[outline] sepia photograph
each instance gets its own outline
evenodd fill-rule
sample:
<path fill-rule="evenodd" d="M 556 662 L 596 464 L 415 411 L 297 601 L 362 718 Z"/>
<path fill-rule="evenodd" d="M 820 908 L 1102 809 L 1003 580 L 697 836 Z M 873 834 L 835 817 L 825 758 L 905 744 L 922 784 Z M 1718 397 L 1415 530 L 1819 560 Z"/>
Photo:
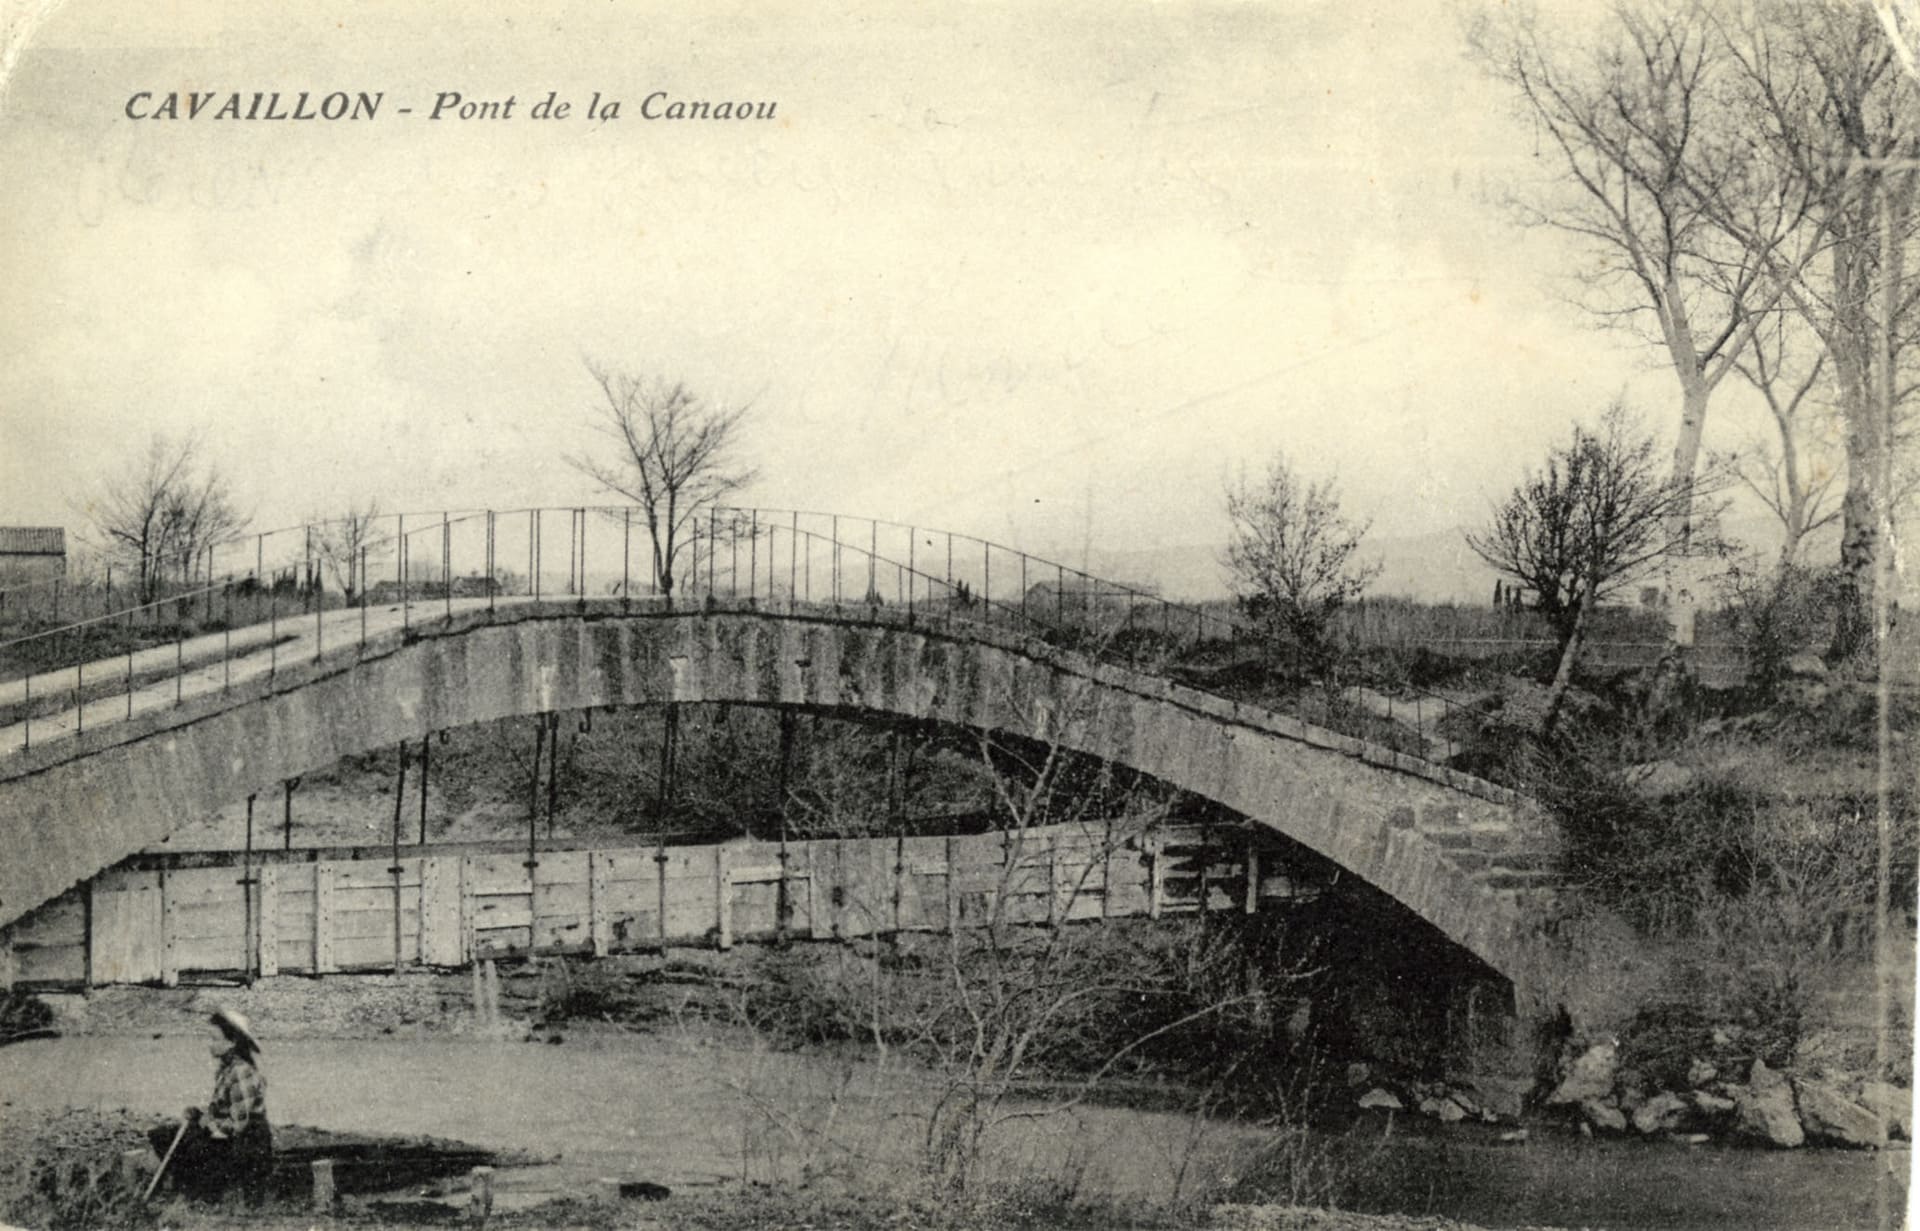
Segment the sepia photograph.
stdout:
<path fill-rule="evenodd" d="M 1920 0 L 844 0 L 840 3 L 0 0 L 0 1230 L 384 1228 L 1307 1231 L 1889 1231 L 1910 1225 L 1920 816 Z"/>

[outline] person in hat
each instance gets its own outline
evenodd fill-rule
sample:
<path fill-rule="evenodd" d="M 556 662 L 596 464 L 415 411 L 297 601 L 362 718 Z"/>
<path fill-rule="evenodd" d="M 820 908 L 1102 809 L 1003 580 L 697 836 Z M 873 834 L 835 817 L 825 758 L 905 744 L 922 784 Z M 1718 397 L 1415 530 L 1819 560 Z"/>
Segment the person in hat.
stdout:
<path fill-rule="evenodd" d="M 205 1110 L 190 1106 L 184 1114 L 184 1125 L 171 1123 L 154 1128 L 148 1137 L 162 1158 L 173 1150 L 166 1169 L 179 1193 L 212 1200 L 236 1188 L 256 1206 L 264 1200 L 272 1165 L 272 1137 L 265 1106 L 266 1083 L 258 1068 L 259 1045 L 244 1014 L 222 1007 L 209 1016 L 209 1049 L 217 1065 L 213 1094 Z"/>

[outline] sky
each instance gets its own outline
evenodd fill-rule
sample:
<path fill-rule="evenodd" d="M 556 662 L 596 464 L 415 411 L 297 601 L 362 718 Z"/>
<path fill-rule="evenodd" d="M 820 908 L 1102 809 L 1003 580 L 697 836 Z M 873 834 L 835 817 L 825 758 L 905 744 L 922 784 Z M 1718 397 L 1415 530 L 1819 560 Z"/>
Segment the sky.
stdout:
<path fill-rule="evenodd" d="M 1623 394 L 1664 438 L 1677 414 L 1677 388 L 1654 351 L 1567 306 L 1572 257 L 1554 236 L 1518 230 L 1496 198 L 1544 168 L 1532 131 L 1465 57 L 1466 3 L 733 5 L 104 3 L 68 0 L 27 31 L 0 105 L 0 524 L 84 524 L 88 496 L 155 433 L 198 433 L 259 526 L 284 525 L 376 498 L 386 510 L 576 504 L 598 495 L 566 458 L 597 448 L 586 359 L 684 382 L 719 403 L 751 405 L 752 504 L 874 515 L 993 537 L 1037 552 L 1204 547 L 1226 540 L 1222 484 L 1282 449 L 1304 472 L 1337 476 L 1348 508 L 1388 538 L 1472 523 L 1574 422 Z M 128 119 L 131 94 L 381 91 L 380 116 L 356 123 Z M 775 102 L 769 121 L 648 121 L 640 106 L 656 90 L 673 99 Z M 441 92 L 517 104 L 511 119 L 427 119 Z M 1708 445 L 1737 444 L 1765 420 L 1730 397 L 1709 422 Z M 550 91 L 573 107 L 565 120 L 527 114 Z M 594 93 L 622 104 L 618 119 L 585 118 Z"/>

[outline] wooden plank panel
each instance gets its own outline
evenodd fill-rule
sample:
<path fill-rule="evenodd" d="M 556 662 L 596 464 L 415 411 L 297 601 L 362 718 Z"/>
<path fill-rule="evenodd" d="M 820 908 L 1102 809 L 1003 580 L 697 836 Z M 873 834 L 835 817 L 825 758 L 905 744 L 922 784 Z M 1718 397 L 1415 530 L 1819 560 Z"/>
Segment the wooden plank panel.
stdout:
<path fill-rule="evenodd" d="M 526 929 L 532 921 L 532 909 L 529 894 L 510 895 L 475 896 L 471 902 L 472 925 L 475 932 L 506 927 Z"/>
<path fill-rule="evenodd" d="M 385 937 L 388 943 L 387 964 L 392 965 L 393 914 L 390 908 L 384 911 L 335 912 L 333 921 L 335 944 L 349 940 L 359 941 L 374 937 Z M 403 911 L 401 917 L 403 948 L 410 944 L 417 948 L 418 913 L 414 911 Z"/>
<path fill-rule="evenodd" d="M 395 897 L 392 886 L 379 887 L 343 888 L 336 886 L 333 892 L 332 904 L 335 914 L 385 909 L 391 914 Z M 399 899 L 404 910 L 418 910 L 420 887 L 417 883 L 410 886 L 402 884 Z"/>
<path fill-rule="evenodd" d="M 462 891 L 463 859 L 453 858 L 427 858 L 422 871 L 421 910 L 421 959 L 425 964 L 442 967 L 455 967 L 464 963 L 464 928 L 462 916 Z"/>
<path fill-rule="evenodd" d="M 575 885 L 584 886 L 590 880 L 589 852 L 585 851 L 541 852 L 536 873 L 543 897 L 548 886 Z"/>
<path fill-rule="evenodd" d="M 480 895 L 526 893 L 529 885 L 528 869 L 523 866 L 524 853 L 508 854 L 485 854 L 468 856 L 467 881 L 469 894 Z"/>
<path fill-rule="evenodd" d="M 51 945 L 82 944 L 85 938 L 85 905 L 76 889 L 69 891 L 37 908 L 31 913 L 9 926 L 8 932 L 16 944 Z"/>
<path fill-rule="evenodd" d="M 282 937 L 277 948 L 278 965 L 282 973 L 294 972 L 307 973 L 312 972 L 312 942 L 310 937 L 294 939 Z"/>
<path fill-rule="evenodd" d="M 778 904 L 780 888 L 777 880 L 735 883 L 732 905 L 732 931 L 735 938 L 746 937 L 762 938 L 774 936 L 778 929 Z"/>
<path fill-rule="evenodd" d="M 161 979 L 162 951 L 161 917 L 163 905 L 158 871 L 123 873 L 96 881 L 94 896 L 92 946 L 92 978 L 95 983 L 146 983 Z"/>
<path fill-rule="evenodd" d="M 390 868 L 397 866 L 403 869 L 400 878 L 403 887 L 417 887 L 421 879 L 423 862 L 420 858 L 403 856 L 397 864 L 387 859 L 342 862 L 335 865 L 335 892 L 343 890 L 360 890 L 376 888 L 391 888 L 394 879 Z"/>
<path fill-rule="evenodd" d="M 40 946 L 31 948 L 14 948 L 14 977 L 19 982 L 52 983 L 78 985 L 84 981 L 86 974 L 86 947 L 80 943 Z"/>
<path fill-rule="evenodd" d="M 242 870 L 236 865 L 197 868 L 169 869 L 167 883 L 168 900 L 183 906 L 191 906 L 211 902 L 237 902 L 241 894 L 240 878 Z"/>
<path fill-rule="evenodd" d="M 658 921 L 653 907 L 637 907 L 630 908 L 615 908 L 608 911 L 609 950 L 617 952 L 651 948 L 658 944 Z"/>
<path fill-rule="evenodd" d="M 554 915 L 543 914 L 537 922 L 534 941 L 536 950 L 543 953 L 561 949 L 591 950 L 591 922 L 586 914 Z"/>
<path fill-rule="evenodd" d="M 256 900 L 254 908 L 257 933 L 254 952 L 257 969 L 262 977 L 276 975 L 279 969 L 278 866 L 268 865 L 257 870 Z"/>
<path fill-rule="evenodd" d="M 394 957 L 390 926 L 388 932 L 380 937 L 337 938 L 335 944 L 335 956 L 339 969 L 370 969 L 391 970 Z M 402 963 L 418 963 L 417 946 L 402 940 Z"/>
<path fill-rule="evenodd" d="M 173 909 L 173 926 L 176 939 L 198 941 L 211 939 L 222 940 L 231 939 L 234 944 L 244 946 L 245 924 L 245 911 L 243 898 L 237 892 L 230 901 L 209 901 L 179 904 Z"/>
<path fill-rule="evenodd" d="M 541 884 L 538 891 L 538 909 L 542 918 L 551 915 L 584 916 L 590 914 L 591 904 L 590 885 L 583 881 L 554 884 Z"/>
<path fill-rule="evenodd" d="M 655 861 L 656 849 L 651 847 L 642 849 L 624 849 L 593 852 L 595 859 L 606 867 L 606 874 L 609 882 L 637 881 L 652 882 L 657 876 Z"/>
<path fill-rule="evenodd" d="M 477 959 L 483 959 L 528 953 L 530 945 L 529 928 L 523 927 L 476 929 L 474 933 L 474 954 Z"/>
<path fill-rule="evenodd" d="M 243 969 L 245 959 L 244 940 L 237 930 L 225 937 L 185 937 L 177 939 L 174 948 L 174 960 L 177 971 L 235 971 Z"/>
<path fill-rule="evenodd" d="M 337 969 L 334 955 L 332 937 L 332 891 L 335 866 L 330 862 L 317 864 L 315 873 L 314 936 L 314 969 L 321 974 Z"/>
<path fill-rule="evenodd" d="M 611 941 L 607 871 L 606 863 L 595 855 L 589 859 L 589 878 L 591 913 L 590 928 L 592 951 L 596 957 L 604 956 L 609 952 Z"/>

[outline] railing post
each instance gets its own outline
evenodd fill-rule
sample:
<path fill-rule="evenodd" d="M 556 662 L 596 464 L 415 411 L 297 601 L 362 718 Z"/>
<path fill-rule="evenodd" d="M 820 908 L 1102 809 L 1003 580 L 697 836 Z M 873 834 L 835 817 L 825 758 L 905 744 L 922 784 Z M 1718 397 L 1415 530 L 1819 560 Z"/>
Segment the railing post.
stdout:
<path fill-rule="evenodd" d="M 750 524 L 749 585 L 748 600 L 751 605 L 755 598 L 757 586 L 757 556 L 758 512 L 757 508 L 752 511 Z"/>
<path fill-rule="evenodd" d="M 991 543 L 983 542 L 983 592 L 982 596 L 983 618 L 989 627 L 992 623 L 991 578 Z"/>
<path fill-rule="evenodd" d="M 795 611 L 797 594 L 796 580 L 797 574 L 799 535 L 797 510 L 791 513 L 790 536 L 789 579 L 789 612 Z"/>
<path fill-rule="evenodd" d="M 907 619 L 910 627 L 914 621 L 913 581 L 915 576 L 917 528 L 908 526 L 909 547 L 906 577 L 907 583 Z"/>
<path fill-rule="evenodd" d="M 407 566 L 407 541 L 404 526 L 404 513 L 396 514 L 397 523 L 396 540 L 397 549 L 396 556 L 397 579 L 401 590 L 403 604 L 403 628 L 410 627 L 410 589 Z"/>
<path fill-rule="evenodd" d="M 445 605 L 445 620 L 449 625 L 451 621 L 451 551 L 450 524 L 447 513 L 443 510 L 442 530 L 443 582 Z"/>
<path fill-rule="evenodd" d="M 489 508 L 486 512 L 486 539 L 485 550 L 486 572 L 486 586 L 488 601 L 488 611 L 490 615 L 495 611 L 497 586 L 496 579 L 496 516 L 494 511 Z"/>
<path fill-rule="evenodd" d="M 629 609 L 630 601 L 630 551 L 631 529 L 631 506 L 625 506 L 623 510 L 622 584 L 621 589 L 623 610 Z"/>
<path fill-rule="evenodd" d="M 831 556 L 833 571 L 833 605 L 838 609 L 841 599 L 840 565 L 841 557 L 840 537 L 838 531 L 839 517 L 836 513 L 832 519 L 830 534 L 832 539 Z"/>

